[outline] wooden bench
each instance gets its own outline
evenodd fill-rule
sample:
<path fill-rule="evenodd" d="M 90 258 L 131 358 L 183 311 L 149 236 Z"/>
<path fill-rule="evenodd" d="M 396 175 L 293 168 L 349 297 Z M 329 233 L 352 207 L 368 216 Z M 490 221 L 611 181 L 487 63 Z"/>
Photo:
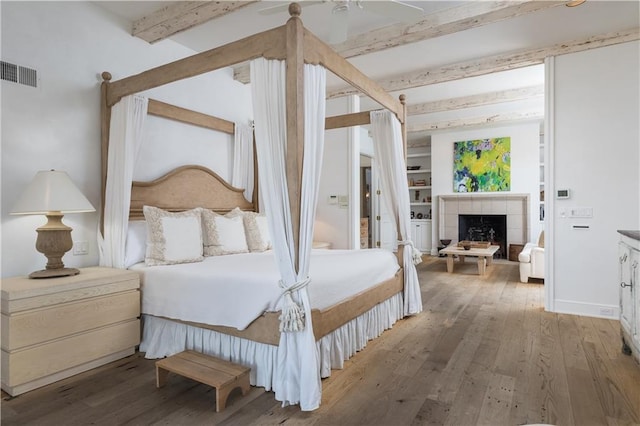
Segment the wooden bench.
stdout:
<path fill-rule="evenodd" d="M 159 388 L 165 385 L 169 371 L 216 388 L 216 411 L 220 412 L 225 408 L 228 397 L 232 390 L 239 387 L 243 396 L 249 392 L 250 388 L 249 368 L 193 351 L 185 351 L 156 362 L 156 371 L 157 387 Z"/>

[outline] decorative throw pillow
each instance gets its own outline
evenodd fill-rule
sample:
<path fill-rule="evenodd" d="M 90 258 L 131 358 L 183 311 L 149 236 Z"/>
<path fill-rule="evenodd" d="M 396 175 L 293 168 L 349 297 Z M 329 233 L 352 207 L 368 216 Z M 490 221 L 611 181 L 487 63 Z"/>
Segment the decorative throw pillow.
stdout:
<path fill-rule="evenodd" d="M 142 206 L 147 225 L 147 245 L 145 261 L 149 266 L 196 262 L 203 261 L 203 245 L 201 209 L 196 209 L 174 213 L 150 206 Z"/>
<path fill-rule="evenodd" d="M 125 249 L 125 269 L 137 263 L 145 261 L 146 251 L 147 232 L 146 227 L 146 222 L 142 220 L 138 220 L 134 221 L 129 221 Z"/>
<path fill-rule="evenodd" d="M 245 233 L 243 221 L 243 212 L 239 209 L 235 209 L 223 216 L 206 209 L 202 209 L 202 214 L 204 225 L 204 256 L 214 256 L 249 252 L 248 248 Z"/>
<path fill-rule="evenodd" d="M 540 234 L 538 242 L 538 247 L 544 248 L 544 232 L 543 230 Z"/>
<path fill-rule="evenodd" d="M 243 217 L 248 247 L 251 252 L 262 252 L 271 249 L 272 245 L 267 220 L 265 214 L 253 212 L 245 212 Z"/>

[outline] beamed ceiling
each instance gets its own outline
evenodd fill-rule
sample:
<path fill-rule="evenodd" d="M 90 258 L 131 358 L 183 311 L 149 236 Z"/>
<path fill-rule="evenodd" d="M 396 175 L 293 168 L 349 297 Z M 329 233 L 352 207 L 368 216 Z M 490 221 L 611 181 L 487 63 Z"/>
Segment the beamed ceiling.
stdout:
<path fill-rule="evenodd" d="M 567 7 L 563 1 L 417 1 L 404 2 L 424 9 L 410 20 L 401 22 L 374 13 L 364 0 L 360 9 L 353 1 L 348 14 L 348 38 L 333 47 L 367 75 L 397 96 L 403 92 L 407 97 L 409 108 L 408 128 L 410 142 L 419 143 L 435 131 L 527 120 L 542 120 L 544 112 L 544 58 L 640 39 L 640 1 L 588 0 L 578 7 Z M 285 2 L 263 1 L 178 2 L 164 1 L 95 2 L 130 22 L 132 35 L 152 43 L 170 39 L 199 52 L 284 24 L 288 18 Z M 330 42 L 332 11 L 336 1 L 303 1 L 302 19 L 305 26 L 323 40 Z M 338 98 L 355 92 L 335 77 L 329 77 L 328 98 Z M 248 66 L 241 65 L 234 68 L 235 79 L 248 83 Z M 364 97 L 361 101 L 362 109 L 376 109 L 376 104 Z M 265 15 L 265 8 L 282 7 Z"/>

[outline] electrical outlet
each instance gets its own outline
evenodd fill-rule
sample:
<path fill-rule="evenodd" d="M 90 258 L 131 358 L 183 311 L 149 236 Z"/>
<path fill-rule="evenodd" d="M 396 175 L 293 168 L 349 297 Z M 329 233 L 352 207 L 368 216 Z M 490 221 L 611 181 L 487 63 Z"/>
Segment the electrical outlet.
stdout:
<path fill-rule="evenodd" d="M 601 307 L 599 311 L 600 313 L 600 315 L 605 316 L 613 317 L 614 313 L 614 309 L 612 308 Z"/>
<path fill-rule="evenodd" d="M 86 241 L 78 241 L 74 243 L 73 248 L 73 255 L 88 255 L 89 251 L 89 243 Z"/>

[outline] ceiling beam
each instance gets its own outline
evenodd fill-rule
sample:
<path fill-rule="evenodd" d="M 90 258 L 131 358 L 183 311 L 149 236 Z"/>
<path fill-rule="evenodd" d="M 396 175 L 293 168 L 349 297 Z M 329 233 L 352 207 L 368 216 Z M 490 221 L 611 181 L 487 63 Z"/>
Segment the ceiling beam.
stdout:
<path fill-rule="evenodd" d="M 424 132 L 430 132 L 455 128 L 470 127 L 475 127 L 479 126 L 499 123 L 503 124 L 511 122 L 530 120 L 529 121 L 544 119 L 544 115 L 543 111 L 514 111 L 490 115 L 470 118 L 464 118 L 446 121 L 426 123 L 417 123 L 407 126 L 407 132 L 411 133 Z"/>
<path fill-rule="evenodd" d="M 345 42 L 332 46 L 335 51 L 345 58 L 350 58 L 362 55 L 381 51 L 406 44 L 413 43 L 486 25 L 564 4 L 566 1 L 545 1 L 527 0 L 518 2 L 510 1 L 479 1 L 426 14 L 420 21 L 409 24 L 395 24 L 351 37 Z M 245 84 L 249 82 L 249 68 L 247 63 L 234 67 L 234 78 Z"/>
<path fill-rule="evenodd" d="M 566 1 L 548 1 L 526 0 L 524 1 L 485 1 L 469 2 L 463 5 L 438 11 L 425 15 L 420 21 L 408 24 L 404 23 L 392 25 L 351 37 L 347 41 L 333 46 L 336 51 L 346 58 L 377 52 L 402 45 L 421 41 L 475 28 L 550 8 L 563 5 Z"/>
<path fill-rule="evenodd" d="M 537 85 L 487 93 L 428 102 L 419 104 L 409 105 L 407 112 L 410 116 L 475 107 L 507 102 L 530 99 L 536 97 L 540 97 L 544 95 L 544 85 Z"/>
<path fill-rule="evenodd" d="M 245 0 L 243 1 L 181 1 L 162 8 L 134 22 L 132 34 L 150 43 L 154 43 L 198 25 L 227 14 L 256 2 L 257 0 Z"/>
<path fill-rule="evenodd" d="M 138 74 L 108 83 L 105 91 L 106 103 L 109 107 L 115 105 L 122 97 L 209 72 L 228 67 L 241 62 L 259 57 L 282 60 L 286 58 L 285 46 L 286 36 L 286 27 L 283 26 L 252 35 L 240 40 L 203 52 L 146 70 Z"/>
<path fill-rule="evenodd" d="M 457 80 L 459 79 L 477 76 L 535 65 L 542 64 L 546 57 L 578 52 L 596 48 L 608 46 L 640 39 L 640 28 L 633 28 L 628 30 L 610 33 L 536 49 L 523 50 L 455 63 L 440 67 L 420 70 L 377 81 L 388 92 L 395 92 L 417 87 Z M 357 90 L 349 87 L 328 91 L 327 98 L 330 99 L 354 94 L 358 94 Z"/>

